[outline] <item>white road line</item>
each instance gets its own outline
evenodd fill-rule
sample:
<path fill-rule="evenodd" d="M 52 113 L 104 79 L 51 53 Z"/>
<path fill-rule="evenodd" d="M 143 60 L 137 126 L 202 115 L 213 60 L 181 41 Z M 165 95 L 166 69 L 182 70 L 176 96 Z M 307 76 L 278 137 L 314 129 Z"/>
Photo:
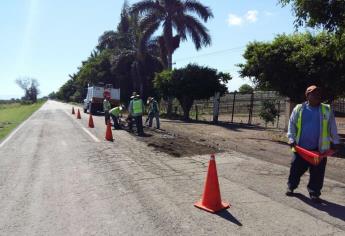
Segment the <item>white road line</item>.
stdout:
<path fill-rule="evenodd" d="M 84 127 L 81 128 L 96 142 L 100 142 L 101 141 L 88 130 Z"/>
<path fill-rule="evenodd" d="M 95 142 L 99 142 L 101 141 L 88 130 L 84 127 L 82 127 L 82 125 L 74 120 L 75 119 L 71 119 L 77 124 L 79 125 L 77 126 L 80 126 L 84 132 L 90 136 Z M 71 117 L 69 113 L 65 110 L 62 110 L 69 116 L 67 117 Z"/>
<path fill-rule="evenodd" d="M 9 136 L 7 136 L 7 138 L 0 143 L 0 148 L 2 148 L 16 133 L 18 131 L 33 117 L 43 106 L 41 106 L 41 108 L 40 108 L 32 114 L 31 114 L 29 118 L 28 118 L 22 123 L 14 130 L 11 132 Z"/>

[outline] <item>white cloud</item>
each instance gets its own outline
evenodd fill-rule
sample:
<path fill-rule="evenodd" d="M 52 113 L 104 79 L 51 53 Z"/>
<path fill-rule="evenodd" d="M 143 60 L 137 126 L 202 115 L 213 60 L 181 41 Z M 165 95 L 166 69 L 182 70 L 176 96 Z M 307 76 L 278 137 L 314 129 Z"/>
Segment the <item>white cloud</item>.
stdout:
<path fill-rule="evenodd" d="M 231 25 L 241 25 L 243 21 L 242 18 L 234 14 L 229 14 L 228 20 L 228 24 Z"/>
<path fill-rule="evenodd" d="M 257 21 L 257 19 L 258 11 L 256 10 L 251 10 L 247 11 L 247 12 L 244 17 L 247 21 L 252 23 Z"/>
<path fill-rule="evenodd" d="M 258 16 L 259 12 L 256 10 L 248 10 L 243 16 L 239 16 L 234 14 L 229 14 L 228 20 L 227 21 L 230 26 L 239 26 L 245 23 L 253 23 L 257 21 L 258 20 Z"/>

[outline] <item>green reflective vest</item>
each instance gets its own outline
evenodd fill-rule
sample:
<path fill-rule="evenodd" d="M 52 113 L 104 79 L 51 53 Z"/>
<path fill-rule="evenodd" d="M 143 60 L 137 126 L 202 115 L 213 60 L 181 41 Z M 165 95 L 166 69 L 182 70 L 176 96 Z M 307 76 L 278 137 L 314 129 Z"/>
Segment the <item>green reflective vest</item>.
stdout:
<path fill-rule="evenodd" d="M 117 117 L 120 116 L 121 111 L 120 108 L 121 107 L 116 107 L 110 110 L 110 112 L 111 114 Z"/>
<path fill-rule="evenodd" d="M 133 115 L 141 115 L 143 111 L 143 103 L 141 99 L 136 99 L 134 100 L 133 101 Z"/>
<path fill-rule="evenodd" d="M 103 110 L 105 111 L 109 111 L 111 109 L 111 105 L 109 101 L 105 99 L 104 98 L 103 105 Z"/>
<path fill-rule="evenodd" d="M 320 103 L 321 110 L 320 127 L 320 133 L 321 137 L 319 139 L 319 151 L 322 152 L 327 151 L 330 147 L 330 132 L 329 128 L 330 110 L 330 105 Z M 302 109 L 303 105 L 298 103 L 297 108 L 297 114 L 298 116 L 296 128 L 297 127 L 296 143 L 298 144 L 301 136 L 302 124 Z"/>

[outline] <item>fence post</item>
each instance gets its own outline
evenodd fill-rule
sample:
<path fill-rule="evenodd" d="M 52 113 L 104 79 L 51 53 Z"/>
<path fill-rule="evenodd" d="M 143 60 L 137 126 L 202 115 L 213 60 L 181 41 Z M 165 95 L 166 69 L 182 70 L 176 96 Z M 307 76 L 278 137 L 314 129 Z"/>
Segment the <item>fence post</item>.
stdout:
<path fill-rule="evenodd" d="M 214 96 L 213 105 L 213 123 L 217 124 L 218 122 L 219 111 L 220 99 L 220 93 L 218 92 L 216 92 Z"/>
<path fill-rule="evenodd" d="M 232 114 L 231 123 L 233 123 L 234 112 L 235 104 L 236 95 L 237 91 L 234 91 L 233 102 L 232 110 Z"/>
<path fill-rule="evenodd" d="M 196 103 L 195 108 L 196 115 L 195 116 L 197 122 L 198 120 L 198 107 Z"/>
<path fill-rule="evenodd" d="M 289 122 L 290 114 L 291 114 L 293 109 L 296 104 L 291 101 L 290 98 L 286 98 L 286 102 L 285 117 L 285 131 L 287 131 Z"/>
<path fill-rule="evenodd" d="M 254 95 L 253 91 L 251 95 L 250 106 L 249 111 L 248 124 L 252 124 L 252 120 L 253 106 L 254 99 Z"/>
<path fill-rule="evenodd" d="M 278 110 L 277 123 L 277 128 L 279 128 L 279 124 L 280 112 L 280 101 L 278 101 Z"/>

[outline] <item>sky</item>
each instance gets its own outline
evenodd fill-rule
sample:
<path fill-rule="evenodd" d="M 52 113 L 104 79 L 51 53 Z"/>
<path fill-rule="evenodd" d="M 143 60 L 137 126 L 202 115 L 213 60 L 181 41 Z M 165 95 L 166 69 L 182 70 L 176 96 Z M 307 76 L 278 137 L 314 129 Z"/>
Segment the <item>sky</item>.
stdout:
<path fill-rule="evenodd" d="M 119 20 L 123 0 L 33 0 L 1 0 L 0 5 L 0 99 L 20 98 L 25 94 L 14 81 L 18 78 L 29 77 L 37 79 L 40 85 L 40 96 L 45 96 L 52 92 L 57 90 L 69 79 L 68 75 L 77 72 L 82 60 L 86 59 L 97 44 L 98 38 L 104 31 L 116 29 Z M 214 17 L 205 24 L 212 36 L 212 45 L 197 51 L 191 40 L 182 43 L 173 56 L 174 68 L 179 68 L 191 63 L 212 67 L 224 72 L 230 73 L 233 78 L 228 85 L 230 92 L 237 89 L 242 85 L 251 81 L 239 77 L 237 64 L 245 62 L 242 56 L 248 43 L 254 41 L 272 41 L 276 35 L 284 33 L 289 34 L 295 31 L 293 24 L 294 17 L 290 6 L 282 8 L 276 0 L 200 0 L 200 2 L 212 9 Z M 134 0 L 130 0 L 129 3 L 134 3 Z"/>

